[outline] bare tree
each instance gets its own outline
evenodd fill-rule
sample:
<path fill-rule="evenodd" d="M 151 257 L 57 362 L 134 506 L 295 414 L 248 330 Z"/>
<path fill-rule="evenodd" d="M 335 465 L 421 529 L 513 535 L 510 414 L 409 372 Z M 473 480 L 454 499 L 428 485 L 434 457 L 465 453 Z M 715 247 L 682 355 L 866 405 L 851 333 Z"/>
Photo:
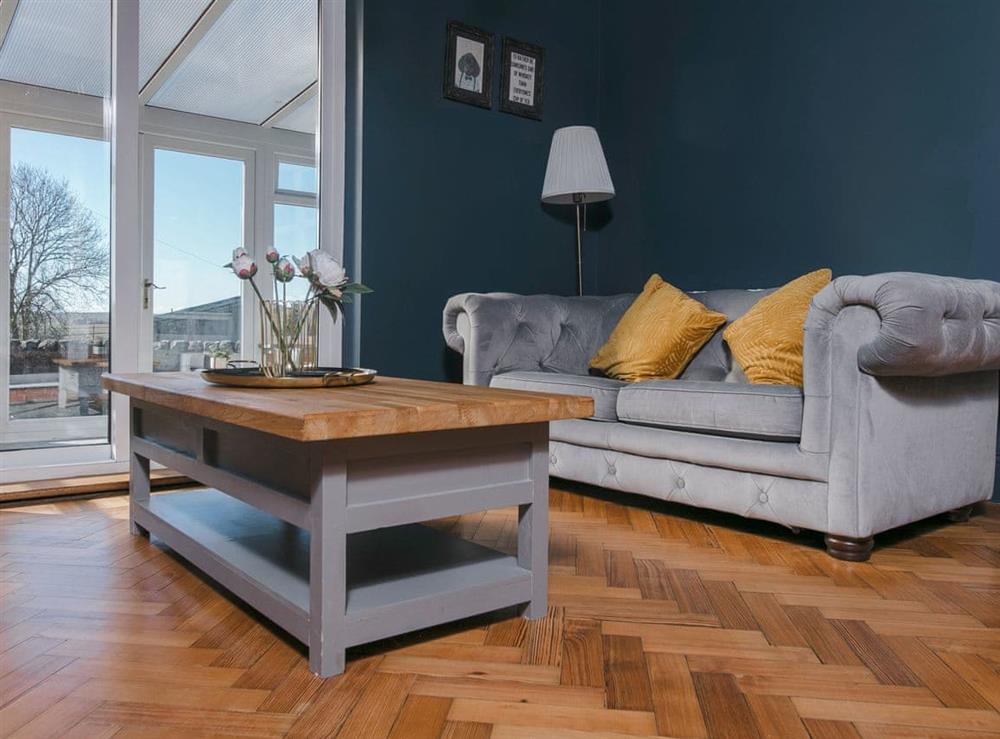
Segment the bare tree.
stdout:
<path fill-rule="evenodd" d="M 74 300 L 86 299 L 97 291 L 106 291 L 108 284 L 108 254 L 103 232 L 92 212 L 80 202 L 65 180 L 57 180 L 46 170 L 21 163 L 13 168 L 11 176 L 10 275 L 10 326 L 12 338 L 58 338 L 64 330 L 63 315 L 67 306 Z"/>

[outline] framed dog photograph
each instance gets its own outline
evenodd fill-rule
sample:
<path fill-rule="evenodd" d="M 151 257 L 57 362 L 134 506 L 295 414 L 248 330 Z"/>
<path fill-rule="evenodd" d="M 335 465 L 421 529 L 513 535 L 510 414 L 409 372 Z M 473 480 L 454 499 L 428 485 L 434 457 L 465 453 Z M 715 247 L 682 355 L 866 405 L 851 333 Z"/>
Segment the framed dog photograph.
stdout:
<path fill-rule="evenodd" d="M 445 98 L 474 105 L 488 109 L 492 107 L 493 35 L 481 29 L 450 20 L 447 27 L 443 93 Z"/>

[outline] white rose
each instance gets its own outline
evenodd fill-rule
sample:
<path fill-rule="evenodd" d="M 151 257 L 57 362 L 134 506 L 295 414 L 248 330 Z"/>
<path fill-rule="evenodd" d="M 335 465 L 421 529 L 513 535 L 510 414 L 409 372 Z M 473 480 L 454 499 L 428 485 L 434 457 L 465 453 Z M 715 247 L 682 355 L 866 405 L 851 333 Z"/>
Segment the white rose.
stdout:
<path fill-rule="evenodd" d="M 248 279 L 256 274 L 257 270 L 257 266 L 251 258 L 245 253 L 239 256 L 235 256 L 230 266 L 235 274 L 242 279 Z"/>
<path fill-rule="evenodd" d="M 309 278 L 311 273 L 309 261 L 309 256 L 308 254 L 300 258 L 292 256 L 292 259 L 302 275 L 303 276 Z"/>
<path fill-rule="evenodd" d="M 334 288 L 344 284 L 348 281 L 346 272 L 337 260 L 328 254 L 317 249 L 309 252 L 307 256 L 311 277 L 323 287 Z"/>

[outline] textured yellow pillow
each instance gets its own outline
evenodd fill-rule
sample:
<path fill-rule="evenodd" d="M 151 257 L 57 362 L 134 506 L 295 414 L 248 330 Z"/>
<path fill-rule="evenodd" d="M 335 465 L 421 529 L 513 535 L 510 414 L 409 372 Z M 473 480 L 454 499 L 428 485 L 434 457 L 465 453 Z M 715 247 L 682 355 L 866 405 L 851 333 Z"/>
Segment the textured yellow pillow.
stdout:
<path fill-rule="evenodd" d="M 590 366 L 610 377 L 622 380 L 635 381 L 657 378 L 672 379 L 680 374 L 697 352 L 726 320 L 726 316 L 711 310 L 654 274 L 648 280 L 642 292 L 623 315 L 606 342 L 591 359 Z"/>
<path fill-rule="evenodd" d="M 748 311 L 725 329 L 723 336 L 751 384 L 779 384 L 803 386 L 804 323 L 813 297 L 832 280 L 831 269 L 820 269 L 793 280 L 759 301 Z"/>

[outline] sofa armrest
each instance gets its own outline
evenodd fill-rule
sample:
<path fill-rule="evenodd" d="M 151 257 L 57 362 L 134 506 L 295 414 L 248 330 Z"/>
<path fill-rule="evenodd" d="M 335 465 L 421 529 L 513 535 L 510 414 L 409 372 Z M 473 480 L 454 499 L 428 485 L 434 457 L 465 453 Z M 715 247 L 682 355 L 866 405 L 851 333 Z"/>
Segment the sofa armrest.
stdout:
<path fill-rule="evenodd" d="M 518 370 L 537 370 L 586 375 L 590 358 L 604 342 L 635 295 L 567 297 L 544 295 L 525 296 L 507 293 L 463 293 L 449 299 L 443 313 L 443 333 L 449 347 L 463 354 L 463 377 L 465 384 L 488 385 L 494 374 Z"/>
<path fill-rule="evenodd" d="M 827 533 L 863 538 L 887 529 L 991 497 L 994 472 L 1000 355 L 1000 284 L 908 273 L 891 273 L 861 277 L 839 277 L 814 298 L 805 326 L 803 427 L 799 446 L 804 452 L 829 455 Z"/>
<path fill-rule="evenodd" d="M 984 280 L 974 280 L 903 272 L 860 276 L 839 277 L 815 297 L 806 324 L 807 335 L 828 332 L 839 314 L 846 306 L 866 306 L 878 313 L 880 325 L 876 335 L 857 349 L 857 365 L 863 373 L 880 376 L 941 376 L 968 372 L 1000 369 L 1000 283 Z"/>

